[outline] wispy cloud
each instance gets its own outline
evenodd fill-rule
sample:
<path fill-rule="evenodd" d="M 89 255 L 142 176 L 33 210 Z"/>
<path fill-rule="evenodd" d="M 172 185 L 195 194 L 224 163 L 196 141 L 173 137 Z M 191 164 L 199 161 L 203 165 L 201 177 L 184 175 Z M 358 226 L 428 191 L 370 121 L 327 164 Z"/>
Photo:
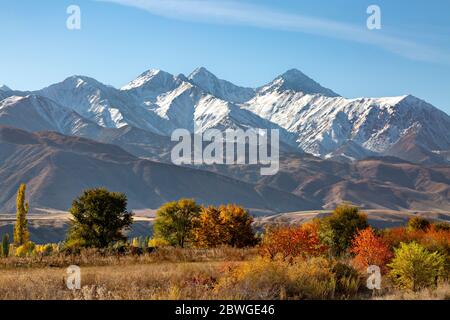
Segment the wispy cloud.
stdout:
<path fill-rule="evenodd" d="M 98 0 L 96 1 L 109 2 L 129 6 L 148 11 L 152 14 L 180 20 L 205 23 L 239 25 L 262 28 L 306 33 L 376 46 L 401 56 L 414 60 L 446 63 L 450 63 L 450 56 L 436 48 L 422 44 L 411 40 L 389 35 L 382 30 L 370 31 L 366 28 L 365 24 L 361 25 L 350 24 L 337 21 L 273 10 L 259 5 L 247 4 L 242 1 L 224 0 Z"/>

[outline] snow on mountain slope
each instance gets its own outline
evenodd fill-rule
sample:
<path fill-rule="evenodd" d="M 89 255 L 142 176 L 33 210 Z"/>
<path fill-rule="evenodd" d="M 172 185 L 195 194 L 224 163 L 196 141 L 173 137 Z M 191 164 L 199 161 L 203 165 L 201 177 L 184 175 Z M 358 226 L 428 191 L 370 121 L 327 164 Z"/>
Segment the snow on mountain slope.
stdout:
<path fill-rule="evenodd" d="M 134 99 L 126 93 L 109 86 L 107 86 L 91 78 L 82 76 L 72 76 L 61 82 L 38 91 L 35 93 L 50 98 L 65 107 L 72 109 L 84 117 L 95 122 L 103 127 L 112 128 L 119 128 L 123 126 L 130 125 L 157 133 L 161 133 L 159 126 L 158 119 L 154 114 L 136 104 Z"/>
<path fill-rule="evenodd" d="M 166 93 L 175 89 L 181 84 L 182 80 L 175 76 L 171 74 L 161 70 L 155 69 L 150 69 L 139 76 L 135 79 L 124 86 L 120 90 L 128 93 L 137 99 L 141 103 L 148 105 L 156 101 L 158 96 L 162 94 Z"/>
<path fill-rule="evenodd" d="M 324 96 L 333 97 L 340 96 L 328 88 L 323 87 L 318 83 L 304 74 L 300 71 L 296 69 L 291 69 L 276 78 L 271 82 L 257 89 L 259 94 L 263 94 L 272 92 L 276 91 L 280 92 L 285 91 L 292 91 L 307 94 L 320 94 Z"/>
<path fill-rule="evenodd" d="M 206 85 L 210 89 L 220 89 L 221 94 L 232 94 L 233 90 L 236 98 L 240 94 L 240 89 L 247 90 L 244 88 L 240 88 L 222 80 L 218 79 L 204 68 L 199 68 L 191 74 L 189 79 L 182 75 L 173 76 L 166 72 L 158 70 L 151 70 L 143 74 L 121 89 L 133 95 L 141 106 L 157 115 L 160 119 L 161 127 L 166 135 L 170 135 L 175 129 L 182 128 L 186 129 L 193 133 L 198 133 L 211 128 L 223 130 L 231 128 L 250 129 L 269 129 L 276 128 L 281 130 L 280 136 L 283 142 L 292 145 L 295 140 L 292 135 L 277 125 L 252 113 L 236 104 L 213 95 L 201 85 Z M 216 84 L 211 86 L 211 82 L 205 81 L 204 76 Z M 245 99 L 251 96 L 247 95 Z"/>
<path fill-rule="evenodd" d="M 64 134 L 77 135 L 94 135 L 98 133 L 101 128 L 96 124 L 85 119 L 75 112 L 61 106 L 49 99 L 41 96 L 33 95 L 29 95 L 24 97 L 14 96 L 7 98 L 0 102 L 0 125 L 5 125 L 14 127 L 33 132 L 38 131 L 56 131 Z"/>
<path fill-rule="evenodd" d="M 228 81 L 219 79 L 213 74 L 203 67 L 200 67 L 193 71 L 188 77 L 189 81 L 198 86 L 204 90 L 212 95 L 224 100 L 235 103 L 241 103 L 245 102 L 249 100 L 255 96 L 255 89 L 237 86 Z"/>
<path fill-rule="evenodd" d="M 83 117 L 105 128 L 120 128 L 129 126 L 160 135 L 170 136 L 174 129 L 184 128 L 194 132 L 208 128 L 251 128 L 260 129 L 283 128 L 281 135 L 283 142 L 290 144 L 293 139 L 301 150 L 323 157 L 331 157 L 343 155 L 362 157 L 373 154 L 402 154 L 392 149 L 397 144 L 398 150 L 414 150 L 406 144 L 420 144 L 420 152 L 415 148 L 414 154 L 439 155 L 450 150 L 450 116 L 414 96 L 403 96 L 387 98 L 369 98 L 347 99 L 322 86 L 296 69 L 289 70 L 268 84 L 256 89 L 242 88 L 218 78 L 204 68 L 197 68 L 188 78 L 183 75 L 175 76 L 163 71 L 154 69 L 145 72 L 119 90 L 87 77 L 75 76 L 33 93 L 49 98 L 58 104 L 73 110 Z M 17 91 L 0 92 L 0 100 L 12 95 L 28 95 Z M 427 158 L 422 155 L 417 159 Z"/>
<path fill-rule="evenodd" d="M 438 149 L 448 149 L 450 145 L 450 117 L 443 112 L 423 101 L 412 96 L 406 96 L 387 98 L 370 98 L 348 99 L 340 97 L 328 97 L 321 95 L 309 95 L 297 92 L 273 90 L 275 91 L 262 91 L 256 97 L 245 104 L 245 108 L 265 118 L 298 135 L 297 141 L 299 146 L 307 152 L 317 155 L 322 156 L 334 151 L 350 139 L 365 148 L 374 152 L 384 152 L 410 130 L 417 130 L 423 132 L 424 140 Z"/>

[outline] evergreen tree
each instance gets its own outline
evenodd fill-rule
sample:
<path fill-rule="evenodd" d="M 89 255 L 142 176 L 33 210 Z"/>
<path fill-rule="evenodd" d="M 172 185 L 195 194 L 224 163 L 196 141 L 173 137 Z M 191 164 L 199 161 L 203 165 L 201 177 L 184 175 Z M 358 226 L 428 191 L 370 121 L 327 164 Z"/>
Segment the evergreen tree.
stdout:
<path fill-rule="evenodd" d="M 25 202 L 26 190 L 26 184 L 21 184 L 18 191 L 16 202 L 17 211 L 16 212 L 16 223 L 14 227 L 14 242 L 16 246 L 21 246 L 29 241 L 29 234 L 27 224 L 27 217 L 26 219 L 28 213 L 29 207 L 28 203 Z"/>
<path fill-rule="evenodd" d="M 9 234 L 4 234 L 2 238 L 2 254 L 4 257 L 8 257 L 9 255 L 9 247 L 10 243 L 9 242 Z"/>

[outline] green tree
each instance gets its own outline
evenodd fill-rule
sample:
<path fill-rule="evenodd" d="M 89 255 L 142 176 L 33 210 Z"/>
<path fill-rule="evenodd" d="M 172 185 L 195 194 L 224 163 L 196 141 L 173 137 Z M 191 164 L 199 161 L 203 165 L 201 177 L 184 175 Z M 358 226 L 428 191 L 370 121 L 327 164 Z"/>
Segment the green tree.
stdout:
<path fill-rule="evenodd" d="M 4 257 L 8 257 L 9 255 L 9 249 L 10 243 L 9 238 L 9 234 L 4 234 L 2 238 L 2 254 Z"/>
<path fill-rule="evenodd" d="M 445 266 L 445 257 L 437 252 L 432 253 L 416 242 L 409 243 L 401 243 L 400 247 L 394 250 L 394 258 L 388 266 L 391 269 L 390 276 L 399 287 L 416 291 L 437 284 L 437 280 L 443 275 Z"/>
<path fill-rule="evenodd" d="M 154 227 L 155 234 L 155 238 L 161 238 L 175 246 L 185 247 L 188 242 L 192 240 L 193 234 L 194 223 L 199 215 L 201 210 L 201 206 L 197 205 L 195 201 L 191 199 L 180 199 L 182 200 L 167 203 L 159 208 L 156 214 L 156 219 Z"/>
<path fill-rule="evenodd" d="M 426 231 L 431 225 L 431 224 L 427 219 L 420 217 L 414 217 L 410 219 L 409 218 L 407 226 L 408 230 L 415 231 Z"/>
<path fill-rule="evenodd" d="M 322 242 L 329 246 L 334 255 L 341 255 L 349 248 L 353 239 L 358 232 L 358 231 L 366 229 L 368 226 L 367 218 L 365 214 L 360 213 L 359 208 L 348 204 L 343 204 L 336 208 L 331 215 L 321 220 L 319 230 L 319 235 Z"/>
<path fill-rule="evenodd" d="M 110 192 L 104 188 L 97 188 L 84 191 L 82 195 L 73 201 L 72 206 L 69 210 L 72 216 L 71 223 L 68 234 L 67 246 L 82 246 L 103 248 L 117 241 L 127 240 L 122 231 L 129 228 L 133 221 L 133 213 L 127 211 L 127 197 L 122 193 Z"/>
<path fill-rule="evenodd" d="M 26 193 L 26 185 L 22 183 L 19 187 L 16 200 L 16 222 L 14 228 L 14 242 L 16 246 L 21 246 L 29 241 L 29 234 L 27 224 L 27 217 L 29 206 L 25 201 Z"/>

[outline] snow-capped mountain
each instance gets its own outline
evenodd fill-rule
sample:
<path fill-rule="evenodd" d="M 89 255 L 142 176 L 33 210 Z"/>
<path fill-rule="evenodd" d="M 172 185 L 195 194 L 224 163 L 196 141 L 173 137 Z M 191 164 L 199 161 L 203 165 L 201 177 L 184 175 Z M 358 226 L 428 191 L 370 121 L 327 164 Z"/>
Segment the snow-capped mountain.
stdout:
<path fill-rule="evenodd" d="M 12 90 L 7 86 L 5 85 L 0 85 L 0 100 L 2 100 L 11 95 Z"/>
<path fill-rule="evenodd" d="M 82 117 L 72 110 L 66 108 L 45 97 L 34 95 L 29 95 L 24 97 L 12 96 L 5 99 L 0 102 L 0 125 L 10 126 L 29 131 L 54 131 L 69 135 L 84 136 L 95 136 L 102 128 L 96 124 Z"/>
<path fill-rule="evenodd" d="M 145 105 L 150 105 L 156 101 L 158 97 L 177 88 L 183 80 L 173 75 L 161 70 L 155 69 L 150 69 L 140 75 L 134 80 L 122 87 L 121 90 L 128 93 L 141 103 Z"/>
<path fill-rule="evenodd" d="M 6 92 L 8 91 L 12 91 L 8 86 L 4 85 L 0 85 L 0 91 Z"/>
<path fill-rule="evenodd" d="M 323 87 L 318 83 L 304 74 L 300 71 L 296 69 L 291 69 L 276 78 L 271 82 L 261 87 L 257 90 L 260 95 L 262 95 L 276 91 L 278 92 L 291 91 L 298 93 L 309 94 L 318 94 L 329 97 L 335 97 L 340 96 L 328 88 Z"/>
<path fill-rule="evenodd" d="M 188 77 L 189 81 L 201 88 L 212 95 L 221 99 L 227 101 L 235 103 L 241 103 L 245 102 L 249 100 L 255 96 L 255 89 L 237 86 L 228 81 L 219 79 L 213 74 L 203 67 L 201 67 L 194 70 Z"/>
<path fill-rule="evenodd" d="M 378 155 L 394 155 L 412 161 L 433 161 L 438 158 L 445 162 L 450 148 L 450 116 L 422 100 L 410 95 L 385 98 L 367 98 L 347 99 L 324 87 L 296 69 L 289 70 L 269 83 L 255 89 L 239 87 L 225 80 L 221 80 L 204 68 L 198 68 L 187 77 L 181 74 L 176 76 L 161 70 L 152 69 L 143 73 L 120 89 L 105 85 L 89 77 L 75 76 L 33 93 L 35 100 L 39 96 L 48 98 L 47 104 L 64 109 L 64 114 L 72 111 L 87 122 L 106 128 L 122 128 L 126 126 L 169 137 L 175 129 L 184 128 L 196 133 L 208 128 L 225 129 L 229 128 L 280 129 L 283 142 L 296 145 L 298 149 L 325 158 L 343 157 L 350 159 Z M 12 104 L 26 105 L 16 97 L 6 98 L 12 95 L 28 96 L 29 92 L 10 91 L 5 88 L 0 92 L 3 108 L 11 114 Z M 72 132 L 76 135 L 76 129 L 59 128 L 59 120 L 50 127 L 63 133 Z M 24 129 L 20 123 L 15 125 L 10 116 L 8 124 Z M 16 117 L 14 121 L 22 122 L 26 120 Z"/>
<path fill-rule="evenodd" d="M 198 68 L 187 78 L 183 75 L 174 76 L 164 71 L 152 69 L 142 74 L 136 79 L 126 85 L 121 89 L 134 97 L 137 101 L 136 103 L 160 117 L 161 129 L 167 135 L 171 135 L 174 129 L 183 128 L 196 133 L 202 132 L 207 129 L 216 128 L 223 130 L 228 128 L 239 129 L 277 129 L 281 130 L 280 136 L 286 144 L 292 144 L 295 139 L 284 129 L 228 100 L 221 98 L 226 96 L 235 99 L 245 100 L 254 96 L 254 90 L 243 88 L 234 85 L 226 81 L 219 79 L 204 68 Z"/>
<path fill-rule="evenodd" d="M 260 92 L 256 97 L 245 104 L 247 109 L 277 124 L 291 132 L 296 133 L 298 145 L 307 152 L 320 156 L 324 156 L 334 151 L 350 140 L 370 151 L 381 153 L 385 151 L 402 137 L 410 132 L 414 131 L 421 134 L 423 142 L 435 149 L 442 150 L 450 150 L 450 119 L 448 115 L 427 103 L 410 95 L 390 98 L 370 98 L 348 99 L 341 97 L 329 97 L 318 94 L 311 95 L 300 92 L 272 90 Z"/>
<path fill-rule="evenodd" d="M 162 133 L 159 126 L 157 117 L 151 112 L 136 104 L 134 99 L 126 93 L 112 87 L 103 84 L 92 78 L 81 76 L 72 76 L 59 83 L 50 86 L 35 93 L 44 96 L 53 100 L 59 104 L 75 111 L 84 117 L 95 122 L 101 126 L 109 128 L 118 128 L 129 125 L 148 130 L 157 133 Z"/>

